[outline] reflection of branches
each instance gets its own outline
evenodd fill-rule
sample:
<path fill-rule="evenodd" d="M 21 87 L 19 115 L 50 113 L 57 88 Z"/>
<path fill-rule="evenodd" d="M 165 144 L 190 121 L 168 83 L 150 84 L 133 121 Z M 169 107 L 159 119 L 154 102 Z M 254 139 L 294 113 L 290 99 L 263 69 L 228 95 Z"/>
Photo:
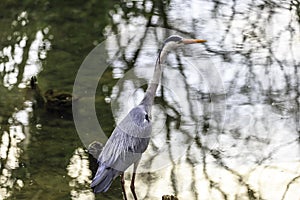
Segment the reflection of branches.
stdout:
<path fill-rule="evenodd" d="M 233 120 L 225 124 L 225 131 L 218 126 L 218 111 L 212 111 L 208 108 L 213 104 L 225 104 L 224 98 L 218 102 L 209 94 L 202 93 L 200 88 L 192 88 L 187 81 L 188 77 L 186 68 L 179 57 L 172 60 L 183 79 L 178 79 L 185 93 L 181 99 L 187 103 L 186 117 L 180 112 L 176 100 L 167 97 L 166 88 L 162 87 L 161 92 L 161 98 L 155 98 L 157 102 L 164 107 L 165 112 L 166 126 L 164 131 L 169 160 L 172 162 L 171 174 L 170 187 L 176 195 L 181 193 L 179 186 L 181 182 L 180 177 L 175 173 L 177 168 L 172 152 L 172 138 L 176 137 L 175 133 L 178 131 L 186 137 L 186 163 L 193 177 L 190 177 L 192 199 L 197 199 L 201 195 L 195 187 L 199 182 L 195 177 L 197 173 L 196 164 L 202 164 L 202 173 L 209 185 L 208 189 L 212 196 L 216 190 L 223 200 L 231 197 L 222 184 L 224 180 L 216 180 L 215 175 L 210 173 L 210 168 L 217 169 L 231 176 L 231 184 L 237 184 L 245 191 L 243 195 L 247 199 L 255 199 L 262 198 L 263 188 L 255 188 L 238 168 L 233 167 L 229 164 L 232 160 L 236 162 L 247 162 L 248 156 L 255 157 L 248 164 L 254 168 L 273 160 L 286 148 L 295 143 L 295 132 L 300 137 L 300 118 L 299 111 L 300 107 L 299 76 L 299 58 L 294 54 L 297 47 L 294 42 L 299 35 L 299 16 L 297 25 L 292 17 L 279 27 L 277 23 L 272 24 L 275 19 L 287 17 L 294 12 L 299 15 L 299 3 L 294 0 L 291 6 L 284 2 L 266 1 L 255 2 L 255 1 L 244 2 L 232 0 L 232 2 L 214 1 L 206 9 L 209 14 L 204 14 L 196 19 L 191 16 L 192 24 L 191 31 L 185 30 L 181 24 L 170 18 L 169 13 L 170 9 L 182 9 L 171 7 L 167 9 L 164 1 L 154 1 L 151 8 L 150 15 L 144 10 L 133 7 L 125 11 L 124 17 L 131 12 L 146 18 L 145 29 L 138 44 L 131 57 L 121 56 L 127 67 L 133 67 L 132 63 L 143 56 L 142 51 L 149 27 L 158 27 L 162 26 L 193 37 L 201 31 L 209 38 L 212 34 L 212 46 L 209 42 L 204 45 L 207 54 L 218 64 L 217 68 L 224 72 L 223 81 L 226 86 L 227 95 L 230 101 L 227 105 L 228 112 Z M 293 114 L 294 124 L 289 120 L 274 120 L 274 116 L 279 116 L 273 111 L 277 109 L 279 102 L 285 102 L 292 101 L 294 109 L 287 110 L 288 113 Z M 148 150 L 155 152 L 159 150 L 160 146 L 152 142 Z M 155 155 L 150 155 L 147 160 L 150 168 L 155 159 Z M 220 24 L 217 31 L 208 23 L 213 22 Z M 130 47 L 136 40 L 130 38 L 127 43 Z M 168 74 L 163 76 L 163 84 L 167 84 Z M 278 132 L 286 135 L 285 141 L 278 141 L 282 138 Z M 200 20 L 203 25 L 204 32 L 198 28 Z M 201 106 L 201 111 L 194 108 L 198 102 Z M 199 95 L 208 95 L 209 99 L 199 98 Z M 159 18 L 158 22 L 152 22 L 154 16 Z M 196 153 L 201 159 L 192 159 Z M 183 125 L 192 124 L 189 130 Z M 187 6 L 192 7 L 187 1 L 183 3 Z M 148 188 L 147 197 L 152 197 Z M 249 170 L 248 174 L 255 173 L 254 170 Z M 154 187 L 155 183 L 151 183 L 147 186 Z M 224 141 L 220 140 L 224 136 L 228 138 Z M 248 115 L 252 119 L 247 119 L 244 115 Z M 121 54 L 127 53 L 123 48 Z M 214 147 L 220 145 L 220 150 Z M 173 127 L 174 121 L 178 124 Z M 213 164 L 208 163 L 213 159 Z M 214 142 L 219 144 L 210 145 Z M 290 189 L 288 184 L 286 190 Z M 231 153 L 236 151 L 240 153 Z"/>
<path fill-rule="evenodd" d="M 217 183 L 210 178 L 208 174 L 207 169 L 208 165 L 206 161 L 207 159 L 205 158 L 207 158 L 206 153 L 206 149 L 205 147 L 204 149 L 202 145 L 199 137 L 196 137 L 195 140 L 196 140 L 196 144 L 200 147 L 201 147 L 202 158 L 203 168 L 202 167 L 203 173 L 205 177 L 209 183 L 210 191 L 212 187 L 213 188 L 220 192 L 222 195 L 222 196 L 225 200 L 228 199 L 228 198 L 225 192 L 219 187 L 218 183 Z"/>
<path fill-rule="evenodd" d="M 286 188 L 283 195 L 281 199 L 284 200 L 288 191 L 289 191 L 290 186 L 295 183 L 296 183 L 296 180 L 297 182 L 299 178 L 300 180 L 300 176 L 297 176 L 293 178 L 286 186 Z"/>
<path fill-rule="evenodd" d="M 173 156 L 172 155 L 172 148 L 171 150 L 172 144 L 169 142 L 167 143 L 168 147 L 169 158 L 172 163 L 171 176 L 172 189 L 173 189 L 175 195 L 179 194 L 178 193 L 177 186 L 176 188 L 177 183 L 176 180 L 175 176 L 176 178 L 175 169 L 176 167 Z M 167 114 L 166 123 L 166 141 L 171 141 L 171 136 L 170 134 L 172 133 L 170 127 L 171 127 L 170 118 Z"/>
<path fill-rule="evenodd" d="M 191 169 L 192 175 L 191 180 L 192 178 L 190 185 L 191 183 L 191 191 L 194 191 L 193 198 L 193 199 L 197 199 L 197 196 L 199 196 L 199 194 L 196 188 L 196 175 L 194 167 L 195 163 L 192 161 L 190 157 L 191 157 L 191 152 L 192 154 L 191 148 L 191 144 L 187 149 L 186 156 L 187 154 L 186 160 L 189 165 Z"/>
<path fill-rule="evenodd" d="M 230 168 L 218 157 L 218 160 L 217 161 L 221 167 L 222 167 L 228 171 L 232 174 L 237 177 L 237 179 L 242 186 L 246 187 L 246 189 L 249 199 L 256 199 L 260 196 L 262 195 L 256 194 L 260 191 L 257 191 L 253 190 L 249 184 L 244 180 L 244 176 L 241 175 L 236 171 Z"/>
<path fill-rule="evenodd" d="M 16 82 L 21 83 L 23 77 L 25 65 L 27 64 L 29 56 L 29 52 L 30 48 L 28 47 L 26 48 L 24 48 L 23 56 L 22 61 L 19 65 L 19 68 L 18 81 Z M 27 41 L 28 44 L 32 44 L 30 43 L 34 40 L 31 38 L 30 37 L 32 36 L 29 36 L 29 37 Z"/>

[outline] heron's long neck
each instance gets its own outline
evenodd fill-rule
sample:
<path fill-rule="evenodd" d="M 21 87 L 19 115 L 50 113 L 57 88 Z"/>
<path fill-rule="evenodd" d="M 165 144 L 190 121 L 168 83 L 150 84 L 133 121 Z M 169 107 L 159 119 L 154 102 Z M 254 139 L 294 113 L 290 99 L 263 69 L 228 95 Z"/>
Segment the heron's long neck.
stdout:
<path fill-rule="evenodd" d="M 159 56 L 156 61 L 154 73 L 150 83 L 149 84 L 144 97 L 141 103 L 142 104 L 145 106 L 146 106 L 147 112 L 150 113 L 151 109 L 151 107 L 153 104 L 154 99 L 156 91 L 160 82 L 162 73 L 162 64 L 166 56 L 169 51 L 167 47 L 165 46 L 164 46 L 159 55 Z"/>

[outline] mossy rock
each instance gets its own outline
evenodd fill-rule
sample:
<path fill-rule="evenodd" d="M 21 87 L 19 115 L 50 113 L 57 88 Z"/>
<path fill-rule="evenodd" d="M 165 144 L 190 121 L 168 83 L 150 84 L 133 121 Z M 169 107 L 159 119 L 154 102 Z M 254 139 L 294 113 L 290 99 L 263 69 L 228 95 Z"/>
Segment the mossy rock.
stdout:
<path fill-rule="evenodd" d="M 163 195 L 162 198 L 162 200 L 179 200 L 176 196 L 170 195 Z"/>

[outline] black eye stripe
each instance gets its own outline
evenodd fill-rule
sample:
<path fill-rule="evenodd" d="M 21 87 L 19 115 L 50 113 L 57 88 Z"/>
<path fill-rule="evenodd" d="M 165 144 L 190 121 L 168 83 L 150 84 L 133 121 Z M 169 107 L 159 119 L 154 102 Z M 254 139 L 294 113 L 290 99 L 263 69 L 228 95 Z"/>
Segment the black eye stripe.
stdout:
<path fill-rule="evenodd" d="M 145 119 L 149 122 L 150 121 L 149 118 L 148 114 L 145 114 Z"/>

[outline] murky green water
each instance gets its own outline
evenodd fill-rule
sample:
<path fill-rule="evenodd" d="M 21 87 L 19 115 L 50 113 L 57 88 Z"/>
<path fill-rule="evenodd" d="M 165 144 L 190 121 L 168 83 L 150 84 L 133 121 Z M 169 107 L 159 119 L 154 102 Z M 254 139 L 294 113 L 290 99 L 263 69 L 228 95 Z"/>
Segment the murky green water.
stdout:
<path fill-rule="evenodd" d="M 83 61 L 95 47 L 102 48 L 107 52 L 107 59 L 99 57 L 100 67 L 107 68 L 100 79 L 96 93 L 95 104 L 98 120 L 105 134 L 109 135 L 114 127 L 141 98 L 147 83 L 152 75 L 155 58 L 163 40 L 171 34 L 179 34 L 183 36 L 209 40 L 205 45 L 194 45 L 180 49 L 168 57 L 163 76 L 162 85 L 158 90 L 153 111 L 153 137 L 140 165 L 136 185 L 137 195 L 142 199 L 160 199 L 163 194 L 173 194 L 183 199 L 299 199 L 300 153 L 299 149 L 300 61 L 300 2 L 296 1 L 166 1 L 135 1 L 131 2 L 95 1 L 82 2 L 78 1 L 26 1 L 22 3 L 8 0 L 1 3 L 0 38 L 0 159 L 0 199 L 122 199 L 120 180 L 115 181 L 107 193 L 94 196 L 89 187 L 91 176 L 88 155 L 85 150 L 85 145 L 99 136 L 92 132 L 85 132 L 90 137 L 84 142 L 75 127 L 70 108 L 55 107 L 48 110 L 38 104 L 39 95 L 28 87 L 30 76 L 37 76 L 39 88 L 43 93 L 50 89 L 66 93 L 72 93 L 75 78 Z M 78 106 L 88 101 L 89 97 L 78 93 Z M 88 77 L 81 83 L 88 87 L 90 80 L 98 77 Z M 129 191 L 130 173 L 126 173 L 126 183 Z"/>

